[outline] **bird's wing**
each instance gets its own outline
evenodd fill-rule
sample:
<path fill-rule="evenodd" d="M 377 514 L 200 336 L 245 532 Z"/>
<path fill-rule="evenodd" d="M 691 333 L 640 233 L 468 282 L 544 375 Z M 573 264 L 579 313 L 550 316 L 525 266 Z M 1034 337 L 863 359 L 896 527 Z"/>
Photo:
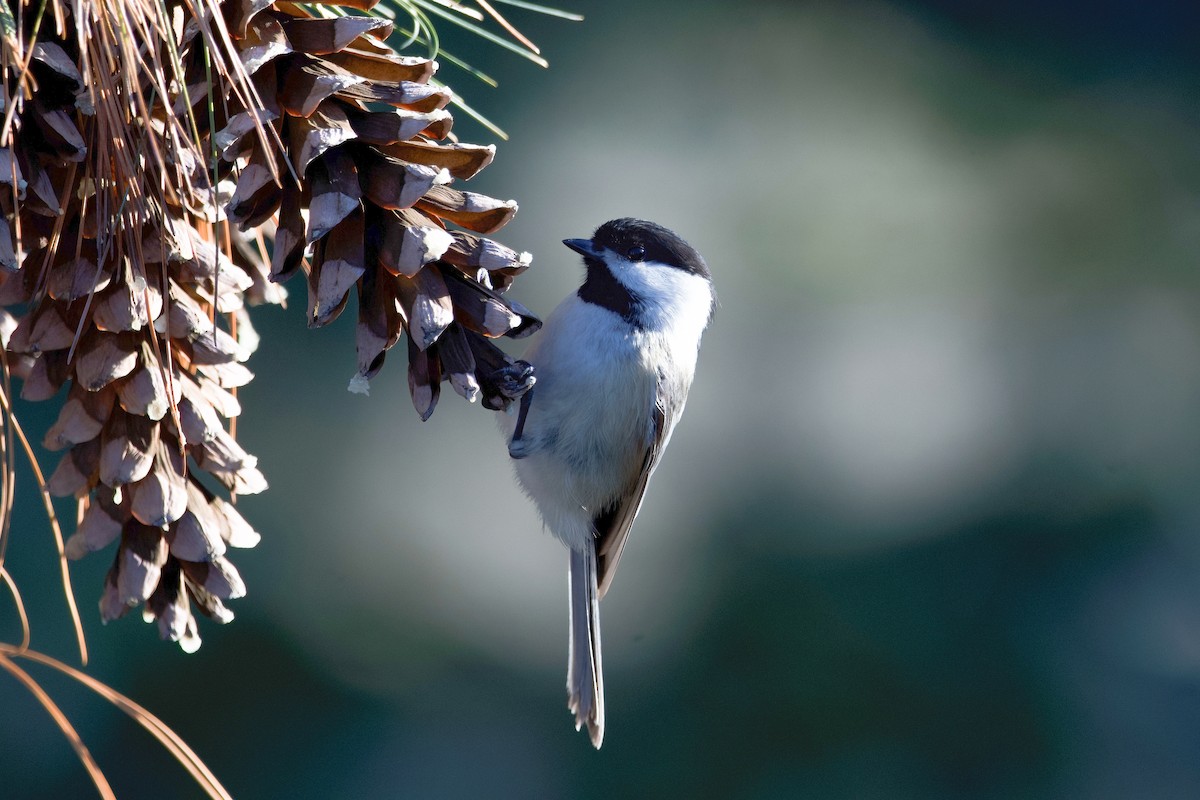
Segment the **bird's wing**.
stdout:
<path fill-rule="evenodd" d="M 663 402 L 664 393 L 659 390 L 651 415 L 652 431 L 639 473 L 614 505 L 604 511 L 593 520 L 597 539 L 596 543 L 598 560 L 597 571 L 599 596 L 603 597 L 611 583 L 634 521 L 642 504 L 649 479 L 655 469 L 666 446 L 682 407 L 666 407 Z"/>

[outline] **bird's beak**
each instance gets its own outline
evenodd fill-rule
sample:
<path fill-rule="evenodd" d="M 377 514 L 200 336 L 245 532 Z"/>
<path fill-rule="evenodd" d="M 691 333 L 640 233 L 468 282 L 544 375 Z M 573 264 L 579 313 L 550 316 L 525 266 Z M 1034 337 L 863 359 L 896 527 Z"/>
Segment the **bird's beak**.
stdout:
<path fill-rule="evenodd" d="M 580 254 L 586 257 L 594 257 L 597 255 L 591 239 L 564 239 L 563 244 Z"/>

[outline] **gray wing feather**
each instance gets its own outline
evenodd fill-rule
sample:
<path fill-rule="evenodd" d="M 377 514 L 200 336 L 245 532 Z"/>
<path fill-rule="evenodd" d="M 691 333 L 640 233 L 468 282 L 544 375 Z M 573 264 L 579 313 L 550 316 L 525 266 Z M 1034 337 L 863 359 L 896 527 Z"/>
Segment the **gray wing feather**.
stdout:
<path fill-rule="evenodd" d="M 598 516 L 594 522 L 596 528 L 598 568 L 598 595 L 602 598 L 610 586 L 633 523 L 641 507 L 650 476 L 656 468 L 678 418 L 681 407 L 665 407 L 661 399 L 665 394 L 659 390 L 652 413 L 652 430 L 649 444 L 638 475 L 614 506 Z"/>

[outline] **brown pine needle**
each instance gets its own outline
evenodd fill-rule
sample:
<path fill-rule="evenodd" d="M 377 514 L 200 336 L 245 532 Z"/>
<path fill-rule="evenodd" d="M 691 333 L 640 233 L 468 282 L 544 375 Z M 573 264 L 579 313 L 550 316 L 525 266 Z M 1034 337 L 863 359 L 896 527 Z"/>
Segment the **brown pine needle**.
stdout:
<path fill-rule="evenodd" d="M 482 8 L 499 24 L 512 36 L 531 51 L 536 54 L 540 55 L 541 51 L 536 44 L 526 37 L 517 29 L 486 0 L 476 0 L 477 4 Z"/>
<path fill-rule="evenodd" d="M 0 645 L 0 667 L 7 671 L 23 684 L 50 715 L 73 748 L 95 786 L 100 796 L 106 800 L 116 800 L 116 796 L 99 766 L 79 735 L 65 715 L 45 691 L 28 673 L 12 662 L 10 656 L 22 656 L 27 657 L 33 655 L 31 651 L 16 651 L 7 645 Z"/>
<path fill-rule="evenodd" d="M 0 444 L 3 472 L 0 476 L 0 569 L 4 567 L 14 507 L 16 461 L 14 449 L 11 445 L 12 433 L 12 426 L 9 415 L 5 414 L 2 427 L 0 427 Z M 11 391 L 11 382 L 7 353 L 0 347 L 0 374 L 3 390 L 6 395 Z"/>
<path fill-rule="evenodd" d="M 96 693 L 126 714 L 148 731 L 183 766 L 206 793 L 214 800 L 232 800 L 231 796 L 211 771 L 189 746 L 168 726 L 146 709 L 121 693 L 85 673 L 42 653 L 30 650 L 18 652 L 9 645 L 0 644 L 0 654 L 28 659 L 52 668 L 74 679 Z"/>
<path fill-rule="evenodd" d="M 6 392 L 0 389 L 0 406 L 11 424 L 20 441 L 35 475 L 35 479 L 40 491 L 54 538 L 59 561 L 64 593 L 76 635 L 82 666 L 88 664 L 88 653 L 82 624 L 72 588 L 68 563 L 65 554 L 63 535 L 44 476 L 36 456 L 13 411 Z"/>
<path fill-rule="evenodd" d="M 17 650 L 24 651 L 28 649 L 31 637 L 31 630 L 27 614 L 22 597 L 17 586 L 6 569 L 0 566 L 0 577 L 8 587 L 16 608 L 22 630 L 22 640 Z"/>

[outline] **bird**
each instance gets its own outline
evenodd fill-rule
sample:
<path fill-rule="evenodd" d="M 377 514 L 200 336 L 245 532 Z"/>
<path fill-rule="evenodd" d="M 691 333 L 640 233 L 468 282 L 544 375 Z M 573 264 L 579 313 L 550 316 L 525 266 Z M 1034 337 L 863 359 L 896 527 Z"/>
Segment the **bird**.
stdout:
<path fill-rule="evenodd" d="M 592 744 L 599 750 L 605 733 L 605 708 L 598 601 L 607 593 L 653 474 L 679 420 L 693 381 L 701 337 L 712 318 L 716 300 L 710 270 L 699 252 L 676 233 L 654 222 L 622 217 L 602 224 L 589 239 L 564 239 L 563 244 L 582 256 L 586 276 L 578 290 L 564 299 L 550 315 L 535 342 L 511 369 L 512 383 L 519 384 L 520 402 L 500 418 L 519 485 L 534 503 L 545 527 L 569 549 L 569 612 L 568 707 L 575 716 L 576 731 L 586 725 Z"/>

